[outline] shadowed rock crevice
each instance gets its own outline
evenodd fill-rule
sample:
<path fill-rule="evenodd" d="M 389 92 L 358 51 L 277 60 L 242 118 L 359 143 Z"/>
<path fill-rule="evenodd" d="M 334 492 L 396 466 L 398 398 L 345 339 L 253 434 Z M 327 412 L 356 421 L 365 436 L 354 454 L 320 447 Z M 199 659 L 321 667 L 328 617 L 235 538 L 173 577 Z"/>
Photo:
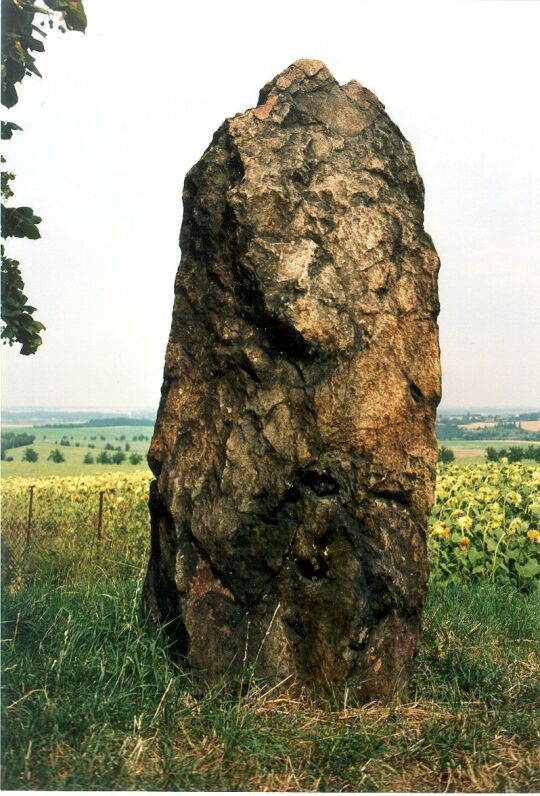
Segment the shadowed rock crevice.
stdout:
<path fill-rule="evenodd" d="M 350 702 L 387 697 L 404 687 L 415 656 L 427 583 L 426 525 L 433 497 L 436 456 L 434 423 L 440 388 L 437 330 L 437 255 L 423 227 L 423 188 L 411 148 L 375 96 L 354 80 L 341 87 L 321 62 L 303 60 L 291 65 L 262 89 L 258 106 L 225 121 L 185 180 L 181 250 L 160 407 L 148 459 L 156 479 L 151 492 L 152 545 L 144 592 L 146 610 L 155 623 L 167 623 L 170 635 L 202 682 L 239 678 L 248 663 L 268 682 L 292 681 L 322 695 L 348 686 Z"/>

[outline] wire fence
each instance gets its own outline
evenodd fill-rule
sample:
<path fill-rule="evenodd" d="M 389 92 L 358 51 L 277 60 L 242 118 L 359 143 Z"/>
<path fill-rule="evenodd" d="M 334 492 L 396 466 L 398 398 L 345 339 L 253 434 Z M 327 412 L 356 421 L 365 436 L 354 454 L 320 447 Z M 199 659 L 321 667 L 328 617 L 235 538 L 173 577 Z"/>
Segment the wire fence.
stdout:
<path fill-rule="evenodd" d="M 104 477 L 72 479 L 48 479 L 29 484 L 21 479 L 12 483 L 6 482 L 2 485 L 2 516 L 1 531 L 2 553 L 2 581 L 10 581 L 22 574 L 30 574 L 44 564 L 45 557 L 63 554 L 64 559 L 70 555 L 84 559 L 90 555 L 113 556 L 129 564 L 140 565 L 146 555 L 149 536 L 148 495 L 149 476 L 145 473 L 137 477 Z"/>

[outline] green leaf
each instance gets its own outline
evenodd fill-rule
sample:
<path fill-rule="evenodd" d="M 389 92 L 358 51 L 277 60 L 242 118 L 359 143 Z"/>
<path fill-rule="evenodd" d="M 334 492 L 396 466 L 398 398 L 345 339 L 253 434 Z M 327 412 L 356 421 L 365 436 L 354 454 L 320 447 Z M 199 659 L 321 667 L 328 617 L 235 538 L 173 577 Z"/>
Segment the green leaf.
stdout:
<path fill-rule="evenodd" d="M 84 32 L 87 25 L 87 20 L 83 5 L 82 0 L 45 0 L 45 3 L 50 9 L 61 13 L 61 18 L 65 21 L 66 27 L 70 30 L 74 30 Z"/>
<path fill-rule="evenodd" d="M 1 121 L 1 137 L 3 140 L 7 140 L 11 139 L 14 131 L 21 131 L 22 129 L 20 126 L 12 122 L 7 122 Z"/>
<path fill-rule="evenodd" d="M 5 107 L 10 108 L 14 106 L 17 103 L 18 99 L 17 91 L 12 83 L 2 80 L 2 103 Z"/>
<path fill-rule="evenodd" d="M 1 314 L 3 325 L 0 337 L 11 346 L 17 341 L 21 346 L 21 354 L 26 355 L 33 354 L 42 343 L 40 332 L 46 328 L 32 317 L 34 308 L 26 304 L 27 298 L 23 291 L 24 285 L 20 271 L 18 262 L 2 255 L 1 282 L 2 305 Z"/>
<path fill-rule="evenodd" d="M 480 560 L 484 558 L 484 551 L 478 551 L 475 547 L 470 547 L 468 551 L 468 558 L 471 563 L 475 563 Z"/>
<path fill-rule="evenodd" d="M 87 19 L 81 0 L 78 2 L 71 2 L 69 11 L 66 12 L 65 20 L 67 28 L 71 30 L 75 30 L 81 32 L 85 32 L 87 25 Z"/>
<path fill-rule="evenodd" d="M 37 239 L 41 237 L 37 224 L 41 223 L 42 219 L 34 214 L 33 209 L 28 207 L 8 208 L 2 205 L 2 237 L 6 238 L 11 237 Z"/>
<path fill-rule="evenodd" d="M 540 563 L 534 559 L 530 559 L 526 564 L 522 565 L 516 563 L 516 570 L 521 576 L 526 578 L 533 577 L 540 573 Z"/>

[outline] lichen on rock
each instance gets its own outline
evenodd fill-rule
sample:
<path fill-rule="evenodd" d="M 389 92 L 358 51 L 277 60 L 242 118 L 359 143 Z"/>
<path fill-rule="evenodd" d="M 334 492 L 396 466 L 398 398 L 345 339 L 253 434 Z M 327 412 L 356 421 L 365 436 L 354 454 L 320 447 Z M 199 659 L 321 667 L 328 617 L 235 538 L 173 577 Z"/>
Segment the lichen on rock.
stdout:
<path fill-rule="evenodd" d="M 249 663 L 265 681 L 295 683 L 319 694 L 346 686 L 355 701 L 387 697 L 405 686 L 416 652 L 428 575 L 426 529 L 433 498 L 436 459 L 435 412 L 440 396 L 437 278 L 439 259 L 423 224 L 423 187 L 411 148 L 376 97 L 354 80 L 341 87 L 320 61 L 298 60 L 262 89 L 257 107 L 225 121 L 185 181 L 180 266 L 176 278 L 174 307 L 160 407 L 148 459 L 156 478 L 151 490 L 152 544 L 144 592 L 147 610 L 156 622 L 166 623 L 173 640 L 201 680 L 235 679 Z"/>

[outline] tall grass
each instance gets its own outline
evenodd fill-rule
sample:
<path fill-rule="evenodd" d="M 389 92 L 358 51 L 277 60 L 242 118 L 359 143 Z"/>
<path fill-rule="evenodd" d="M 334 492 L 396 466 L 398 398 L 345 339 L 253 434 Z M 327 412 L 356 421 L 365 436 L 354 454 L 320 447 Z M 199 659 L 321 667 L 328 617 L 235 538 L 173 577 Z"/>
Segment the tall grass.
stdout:
<path fill-rule="evenodd" d="M 35 535 L 24 555 L 10 559 L 9 533 L 3 569 L 3 788 L 57 790 L 535 791 L 540 788 L 540 590 L 516 588 L 535 578 L 529 561 L 538 561 L 535 472 L 513 465 L 456 472 L 450 485 L 442 478 L 435 512 L 431 546 L 435 547 L 434 580 L 425 611 L 425 630 L 408 703 L 351 708 L 333 701 L 322 708 L 307 697 L 266 690 L 248 676 L 246 693 L 236 700 L 219 687 L 202 693 L 195 687 L 189 672 L 168 650 L 164 637 L 150 633 L 139 613 L 143 568 L 148 555 L 146 485 L 132 477 L 121 487 L 116 481 L 108 492 L 103 538 L 97 539 L 95 500 L 88 509 L 88 491 L 94 499 L 107 477 L 36 486 Z M 504 546 L 508 559 L 519 563 L 515 547 L 532 572 L 512 581 L 502 576 L 495 583 L 478 572 L 472 579 L 485 538 L 482 529 L 497 535 L 497 557 Z M 482 472 L 495 480 L 480 490 Z M 13 502 L 13 521 L 22 513 Z"/>
<path fill-rule="evenodd" d="M 96 576 L 91 560 L 77 570 L 68 559 L 63 573 L 57 562 L 52 583 L 45 569 L 22 587 L 7 589 L 4 599 L 3 787 L 8 789 L 205 790 L 431 791 L 435 790 L 500 791 L 537 789 L 540 783 L 537 746 L 539 693 L 540 605 L 538 594 L 521 595 L 509 588 L 462 586 L 433 591 L 427 603 L 424 638 L 408 704 L 370 705 L 356 710 L 333 704 L 324 709 L 300 697 L 265 692 L 253 682 L 244 698 L 234 699 L 218 688 L 202 694 L 195 692 L 188 671 L 172 660 L 162 639 L 148 633 L 139 613 L 141 573 L 118 566 Z"/>

